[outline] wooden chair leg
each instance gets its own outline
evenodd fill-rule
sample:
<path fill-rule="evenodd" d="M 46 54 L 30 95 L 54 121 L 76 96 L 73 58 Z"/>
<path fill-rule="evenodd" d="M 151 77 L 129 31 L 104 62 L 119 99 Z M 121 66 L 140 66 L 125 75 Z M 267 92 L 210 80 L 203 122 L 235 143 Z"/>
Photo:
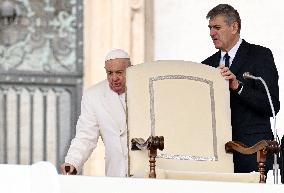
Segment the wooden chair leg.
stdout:
<path fill-rule="evenodd" d="M 261 150 L 257 152 L 257 159 L 260 176 L 260 180 L 259 183 L 266 183 L 265 167 L 267 152 L 266 150 Z"/>
<path fill-rule="evenodd" d="M 147 149 L 148 151 L 149 160 L 150 166 L 149 178 L 156 178 L 156 173 L 155 169 L 156 163 L 157 149 L 161 150 L 161 152 L 164 148 L 164 137 L 162 136 L 151 136 L 145 141 L 144 139 L 140 138 L 133 138 L 131 141 L 131 150 L 135 151 L 136 150 L 143 150 Z"/>
<path fill-rule="evenodd" d="M 156 173 L 155 169 L 156 163 L 155 165 L 156 161 L 156 159 L 155 161 L 157 154 L 157 149 L 151 150 L 150 148 L 149 153 L 149 157 L 150 169 L 149 178 L 156 178 Z"/>

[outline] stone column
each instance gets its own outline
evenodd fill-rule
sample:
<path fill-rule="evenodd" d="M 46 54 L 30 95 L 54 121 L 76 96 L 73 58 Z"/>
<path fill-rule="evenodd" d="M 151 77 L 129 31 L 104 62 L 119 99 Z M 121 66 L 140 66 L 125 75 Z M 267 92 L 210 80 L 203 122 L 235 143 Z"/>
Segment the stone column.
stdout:
<path fill-rule="evenodd" d="M 152 14 L 146 17 L 146 8 L 148 8 L 148 12 L 151 13 L 153 1 L 151 0 L 84 0 L 84 30 L 85 60 L 84 67 L 85 71 L 84 78 L 84 87 L 87 88 L 96 83 L 106 78 L 104 68 L 104 58 L 106 53 L 112 48 L 121 48 L 128 52 L 134 65 L 151 59 L 152 51 L 152 44 L 148 50 L 145 46 L 147 42 L 153 42 L 151 38 L 152 30 L 151 24 L 152 20 Z M 85 165 L 84 170 L 84 175 L 104 175 L 104 147 L 101 141 L 95 151 Z"/>

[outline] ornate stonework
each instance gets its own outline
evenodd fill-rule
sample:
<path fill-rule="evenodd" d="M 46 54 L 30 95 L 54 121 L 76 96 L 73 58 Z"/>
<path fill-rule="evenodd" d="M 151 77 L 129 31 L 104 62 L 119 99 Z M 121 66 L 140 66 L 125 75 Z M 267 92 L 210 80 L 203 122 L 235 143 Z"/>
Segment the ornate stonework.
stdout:
<path fill-rule="evenodd" d="M 4 0 L 4 2 L 9 2 L 15 10 L 16 16 L 15 14 L 16 19 L 12 22 L 1 25 L 0 32 L 0 69 L 6 71 L 18 71 L 53 72 L 76 72 L 78 69 L 76 65 L 76 49 L 77 45 L 83 46 L 82 40 L 76 42 L 76 37 L 77 29 L 81 29 L 83 26 L 81 21 L 77 19 L 78 9 L 82 10 L 82 6 L 77 7 L 77 0 L 71 0 L 69 1 L 65 0 L 61 1 L 49 0 L 40 1 L 26 0 Z M 83 60 L 82 57 L 77 59 L 80 60 L 82 65 Z"/>

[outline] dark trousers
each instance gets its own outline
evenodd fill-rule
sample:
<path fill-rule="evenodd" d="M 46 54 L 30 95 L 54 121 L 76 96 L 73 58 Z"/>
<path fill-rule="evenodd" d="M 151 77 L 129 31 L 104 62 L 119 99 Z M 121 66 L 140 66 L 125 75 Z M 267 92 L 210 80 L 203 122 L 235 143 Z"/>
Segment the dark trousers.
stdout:
<path fill-rule="evenodd" d="M 234 153 L 234 172 L 237 173 L 248 173 L 254 171 L 258 171 L 258 165 L 256 155 L 256 153 L 252 155 L 245 155 L 238 153 Z M 274 155 L 272 154 L 273 155 L 268 155 L 266 160 L 265 167 L 265 174 L 267 174 L 269 170 L 271 170 L 273 167 Z"/>

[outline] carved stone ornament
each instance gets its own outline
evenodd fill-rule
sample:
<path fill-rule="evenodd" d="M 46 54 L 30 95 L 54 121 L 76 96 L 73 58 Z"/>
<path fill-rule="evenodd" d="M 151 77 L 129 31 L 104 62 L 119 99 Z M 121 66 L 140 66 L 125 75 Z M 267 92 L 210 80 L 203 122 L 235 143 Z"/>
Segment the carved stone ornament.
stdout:
<path fill-rule="evenodd" d="M 76 51 L 78 40 L 77 42 L 76 34 L 78 29 L 82 28 L 82 24 L 81 21 L 77 21 L 78 10 L 82 10 L 84 8 L 78 9 L 77 2 L 76 0 L 44 0 L 40 1 L 32 0 L 4 0 L 0 5 L 0 20 L 1 24 L 0 31 L 0 71 L 28 71 L 52 73 L 55 72 L 59 73 L 76 72 Z M 83 44 L 80 41 L 78 45 Z"/>

